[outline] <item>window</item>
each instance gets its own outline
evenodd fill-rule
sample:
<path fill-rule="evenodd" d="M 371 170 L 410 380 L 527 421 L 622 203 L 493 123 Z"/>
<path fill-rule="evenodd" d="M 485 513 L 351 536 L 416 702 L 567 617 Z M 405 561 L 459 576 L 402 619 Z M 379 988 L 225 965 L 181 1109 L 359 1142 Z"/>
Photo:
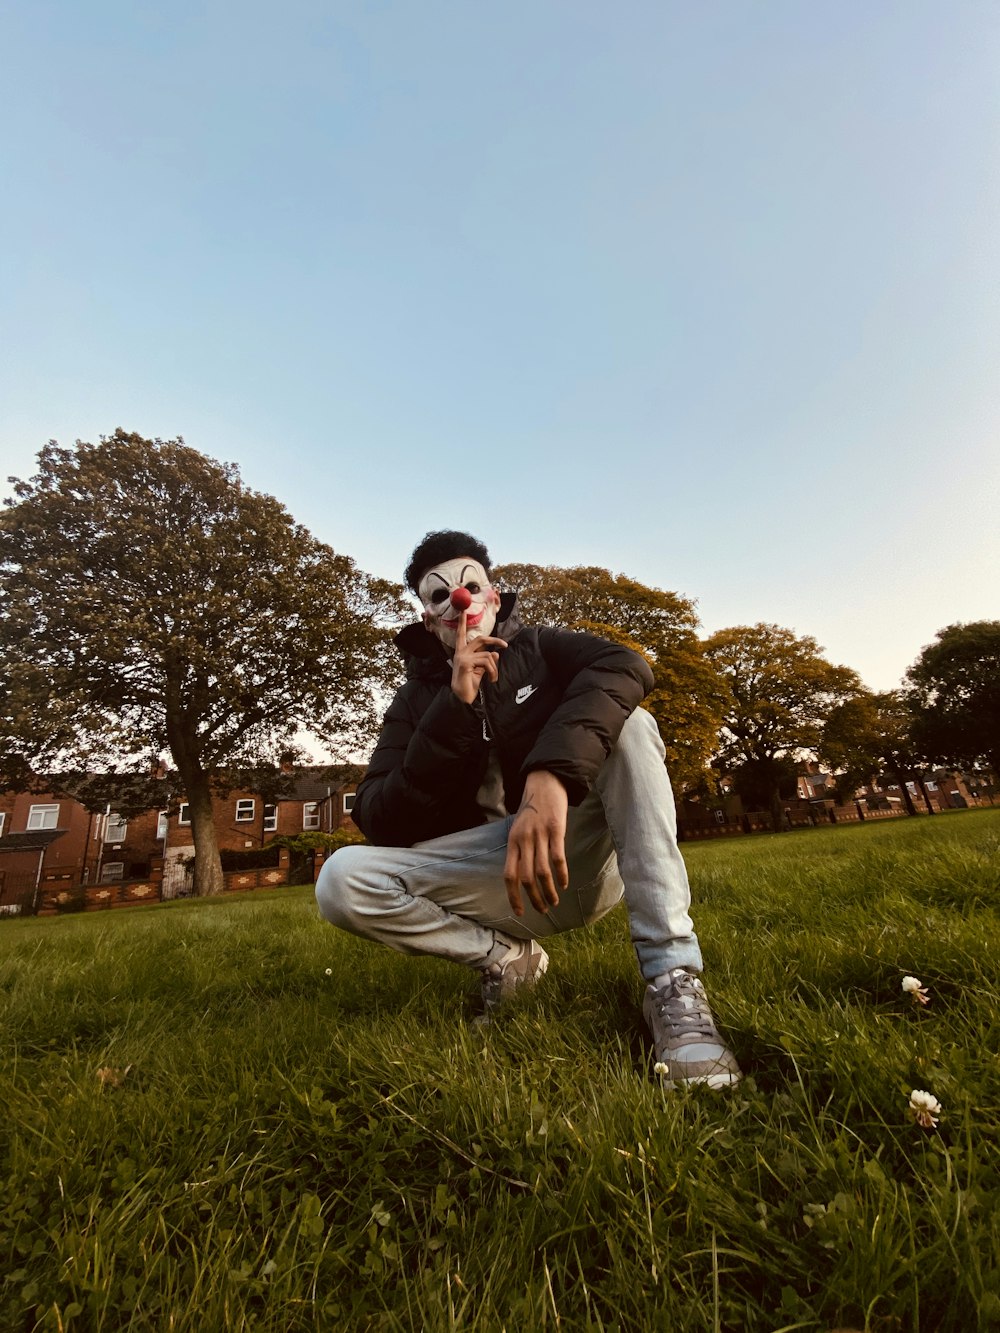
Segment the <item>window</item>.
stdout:
<path fill-rule="evenodd" d="M 265 804 L 263 815 L 263 832 L 274 832 L 277 828 L 277 804 Z"/>
<path fill-rule="evenodd" d="M 0 812 L 0 836 L 2 836 L 5 822 L 6 818 L 6 812 Z"/>
<path fill-rule="evenodd" d="M 349 793 L 343 795 L 343 809 L 344 813 L 350 813 L 353 809 L 355 798 L 355 793 Z"/>
<path fill-rule="evenodd" d="M 57 828 L 59 809 L 59 804 L 38 804 L 30 807 L 27 825 L 27 830 L 31 831 L 40 830 L 49 830 Z"/>
<path fill-rule="evenodd" d="M 179 807 L 178 822 L 181 825 L 190 825 L 191 821 L 190 816 L 190 807 L 188 802 L 182 802 Z"/>
<path fill-rule="evenodd" d="M 236 822 L 253 822 L 255 815 L 255 800 L 251 798 L 249 799 L 238 799 L 236 803 Z"/>
<path fill-rule="evenodd" d="M 102 866 L 101 879 L 102 883 L 118 882 L 124 879 L 124 862 L 107 862 Z"/>
<path fill-rule="evenodd" d="M 319 802 L 305 802 L 303 805 L 303 830 L 318 830 L 320 825 Z"/>
<path fill-rule="evenodd" d="M 105 843 L 120 843 L 124 841 L 127 833 L 127 821 L 116 813 L 111 813 L 108 817 L 104 838 Z"/>
<path fill-rule="evenodd" d="M 156 838 L 161 841 L 167 837 L 168 829 L 168 811 L 159 811 L 157 821 Z"/>

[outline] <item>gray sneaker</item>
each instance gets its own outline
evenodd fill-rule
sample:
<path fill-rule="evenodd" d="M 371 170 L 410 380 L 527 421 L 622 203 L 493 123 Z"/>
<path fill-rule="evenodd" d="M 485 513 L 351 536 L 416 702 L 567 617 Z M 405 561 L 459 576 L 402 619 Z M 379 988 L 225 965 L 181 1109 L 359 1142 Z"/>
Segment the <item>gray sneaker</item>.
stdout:
<path fill-rule="evenodd" d="M 656 1061 L 654 1072 L 661 1076 L 665 1087 L 699 1084 L 718 1089 L 736 1084 L 742 1076 L 734 1054 L 727 1047 L 715 1025 L 703 985 L 698 977 L 684 968 L 671 970 L 669 983 L 659 989 L 648 985 L 644 998 L 643 1013 L 652 1033 Z"/>
<path fill-rule="evenodd" d="M 520 953 L 509 955 L 504 964 L 492 963 L 481 972 L 484 1015 L 480 1021 L 488 1022 L 500 1005 L 511 997 L 519 988 L 536 984 L 545 973 L 549 962 L 548 956 L 537 940 L 521 941 Z"/>

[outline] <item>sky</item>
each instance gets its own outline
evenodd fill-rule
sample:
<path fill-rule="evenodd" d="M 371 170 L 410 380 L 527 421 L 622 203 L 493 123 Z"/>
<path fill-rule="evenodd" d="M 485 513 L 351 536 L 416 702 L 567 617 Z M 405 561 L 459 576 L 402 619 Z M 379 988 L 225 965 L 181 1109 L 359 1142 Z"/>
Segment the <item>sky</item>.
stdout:
<path fill-rule="evenodd" d="M 683 0 L 509 0 L 501 6 L 458 1 L 176 0 L 162 7 L 133 0 L 0 0 L 0 476 L 30 477 L 45 441 L 95 440 L 119 426 L 237 463 L 247 484 L 278 497 L 299 522 L 370 572 L 399 579 L 412 546 L 432 527 L 468 528 L 485 539 L 495 561 L 599 565 L 696 600 L 703 632 L 765 620 L 811 636 L 874 689 L 890 689 L 941 627 L 1000 614 L 1000 5 L 972 0 Z"/>

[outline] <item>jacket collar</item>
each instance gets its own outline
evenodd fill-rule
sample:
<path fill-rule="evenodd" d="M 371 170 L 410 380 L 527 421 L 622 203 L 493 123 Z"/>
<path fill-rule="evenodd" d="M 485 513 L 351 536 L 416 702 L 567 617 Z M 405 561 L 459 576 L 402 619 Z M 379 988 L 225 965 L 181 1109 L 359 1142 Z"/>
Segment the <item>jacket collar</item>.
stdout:
<path fill-rule="evenodd" d="M 421 620 L 406 626 L 396 635 L 394 641 L 406 662 L 408 675 L 429 674 L 447 665 L 448 660 L 444 647 L 436 637 L 425 629 Z M 517 593 L 502 591 L 497 623 L 493 635 L 503 638 L 508 642 L 521 630 L 522 624 L 516 608 Z"/>

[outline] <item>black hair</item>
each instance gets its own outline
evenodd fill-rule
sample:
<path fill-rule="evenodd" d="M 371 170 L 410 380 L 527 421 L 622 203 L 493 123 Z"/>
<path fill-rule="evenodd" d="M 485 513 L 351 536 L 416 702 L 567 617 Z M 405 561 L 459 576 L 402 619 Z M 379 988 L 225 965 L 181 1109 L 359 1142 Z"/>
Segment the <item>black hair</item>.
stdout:
<path fill-rule="evenodd" d="M 452 530 L 442 530 L 426 534 L 414 550 L 404 573 L 405 583 L 416 594 L 421 576 L 430 568 L 445 561 L 467 555 L 480 563 L 489 576 L 490 562 L 488 551 L 484 544 L 468 533 Z"/>

